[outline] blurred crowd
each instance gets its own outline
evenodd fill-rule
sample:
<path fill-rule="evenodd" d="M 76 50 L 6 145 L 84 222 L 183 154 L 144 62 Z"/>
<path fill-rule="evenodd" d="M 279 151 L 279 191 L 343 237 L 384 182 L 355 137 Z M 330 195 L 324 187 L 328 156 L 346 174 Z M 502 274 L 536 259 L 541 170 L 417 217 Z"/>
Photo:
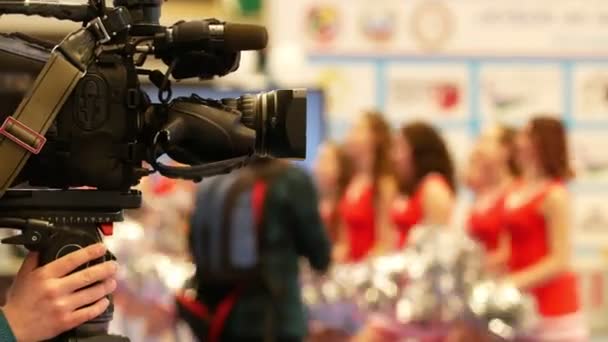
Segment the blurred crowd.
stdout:
<path fill-rule="evenodd" d="M 566 131 L 562 122 L 549 116 L 538 115 L 518 129 L 498 125 L 486 128 L 478 137 L 463 168 L 457 169 L 439 129 L 425 122 L 410 122 L 395 130 L 385 120 L 380 112 L 364 112 L 343 142 L 329 141 L 322 145 L 312 175 L 317 188 L 318 212 L 332 245 L 331 256 L 333 264 L 353 264 L 407 248 L 409 235 L 414 227 L 423 226 L 427 229 L 456 229 L 464 231 L 485 249 L 484 269 L 534 298 L 540 319 L 533 332 L 534 341 L 585 341 L 588 337 L 579 301 L 577 278 L 570 268 L 570 205 L 567 185 L 572 176 Z M 129 214 L 130 220 L 117 229 L 110 246 L 127 265 L 123 273 L 123 282 L 116 294 L 117 314 L 113 329 L 131 336 L 135 342 L 132 320 L 141 322 L 139 334 L 148 340 L 170 329 L 176 336 L 173 297 L 194 273 L 189 257 L 187 239 L 195 189 L 190 183 L 152 178 L 143 183 L 142 190 L 148 195 L 143 210 Z M 453 330 L 446 341 L 465 341 L 484 340 L 483 336 L 473 336 L 467 328 Z M 377 329 L 371 323 L 356 334 L 359 341 L 384 340 L 374 334 Z M 328 335 L 318 335 L 316 340 L 329 341 L 337 339 Z M 464 197 L 468 203 L 464 211 L 460 203 Z"/>
<path fill-rule="evenodd" d="M 570 207 L 567 184 L 572 177 L 566 132 L 562 122 L 549 116 L 536 116 L 519 129 L 502 126 L 489 127 L 480 134 L 463 170 L 457 171 L 441 134 L 435 127 L 424 122 L 411 122 L 393 131 L 379 112 L 364 113 L 343 142 L 329 142 L 324 145 L 315 169 L 320 198 L 319 209 L 334 245 L 333 258 L 335 262 L 358 262 L 404 248 L 408 243 L 408 234 L 413 227 L 422 225 L 444 229 L 463 229 L 486 250 L 485 266 L 487 271 L 511 283 L 534 298 L 541 319 L 533 334 L 539 341 L 579 341 L 588 338 L 580 309 L 577 280 L 569 265 L 571 248 Z M 474 197 L 463 216 L 456 214 L 458 193 L 468 190 Z"/>

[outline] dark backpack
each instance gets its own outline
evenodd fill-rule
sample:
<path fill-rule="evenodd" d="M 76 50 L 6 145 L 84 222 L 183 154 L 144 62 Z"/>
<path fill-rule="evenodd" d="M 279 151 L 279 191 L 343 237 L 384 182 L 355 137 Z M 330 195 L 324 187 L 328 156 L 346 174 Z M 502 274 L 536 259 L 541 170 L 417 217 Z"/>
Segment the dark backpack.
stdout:
<path fill-rule="evenodd" d="M 200 211 L 202 215 L 195 215 L 192 220 L 191 245 L 197 268 L 197 278 L 209 285 L 231 285 L 253 280 L 260 277 L 263 256 L 260 252 L 263 248 L 262 233 L 264 204 L 266 200 L 266 193 L 269 183 L 273 181 L 280 169 L 271 162 L 269 166 L 264 165 L 253 168 L 246 168 L 229 175 L 215 177 L 202 185 L 198 195 L 196 210 Z"/>
<path fill-rule="evenodd" d="M 230 289 L 228 295 L 212 310 L 199 301 L 183 297 L 178 297 L 178 305 L 181 314 L 191 325 L 200 339 L 207 338 L 210 342 L 218 341 L 224 324 L 236 302 L 244 290 L 252 287 L 269 288 L 264 271 L 263 213 L 267 190 L 272 181 L 285 169 L 282 163 L 271 163 L 243 169 L 229 175 L 219 176 L 206 180 L 198 190 L 194 216 L 191 221 L 190 245 L 197 268 L 196 275 L 197 283 Z"/>

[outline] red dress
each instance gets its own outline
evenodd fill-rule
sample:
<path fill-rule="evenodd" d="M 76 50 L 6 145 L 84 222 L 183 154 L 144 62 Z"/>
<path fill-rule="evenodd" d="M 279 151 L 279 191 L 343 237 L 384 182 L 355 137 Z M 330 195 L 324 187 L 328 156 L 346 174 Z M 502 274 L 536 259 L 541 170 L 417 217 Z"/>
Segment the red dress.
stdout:
<path fill-rule="evenodd" d="M 500 237 L 504 229 L 504 223 L 503 216 L 505 195 L 501 195 L 491 206 L 482 210 L 478 210 L 472 209 L 468 221 L 469 235 L 483 245 L 486 251 L 490 252 L 494 251 L 498 248 Z"/>
<path fill-rule="evenodd" d="M 519 207 L 511 208 L 505 205 L 505 227 L 511 236 L 511 257 L 509 261 L 509 268 L 512 273 L 525 269 L 537 263 L 549 253 L 550 245 L 545 219 L 541 211 L 541 207 L 547 195 L 554 186 L 564 186 L 559 182 L 554 182 L 549 186 Z M 579 308 L 578 288 L 576 276 L 570 272 L 563 272 L 543 284 L 529 290 L 536 299 L 538 308 L 541 315 L 546 317 L 559 316 L 577 312 Z"/>
<path fill-rule="evenodd" d="M 398 242 L 398 248 L 402 249 L 405 245 L 407 240 L 408 234 L 412 227 L 422 222 L 424 214 L 423 209 L 423 195 L 426 184 L 433 179 L 437 180 L 443 183 L 447 186 L 446 180 L 440 174 L 430 174 L 423 179 L 409 199 L 396 201 L 391 208 L 391 218 L 398 230 L 399 235 Z"/>
<path fill-rule="evenodd" d="M 349 248 L 348 260 L 353 262 L 363 260 L 374 246 L 376 237 L 375 234 L 375 223 L 374 186 L 367 186 L 355 199 L 348 195 L 348 191 L 344 196 L 340 204 L 340 211 L 346 230 L 346 235 L 348 240 Z"/>

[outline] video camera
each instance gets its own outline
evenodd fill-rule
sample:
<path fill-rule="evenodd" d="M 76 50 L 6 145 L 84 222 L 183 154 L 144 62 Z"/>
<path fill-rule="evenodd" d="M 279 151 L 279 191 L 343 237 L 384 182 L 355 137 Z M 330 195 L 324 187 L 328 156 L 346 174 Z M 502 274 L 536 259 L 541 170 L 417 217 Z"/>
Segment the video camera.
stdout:
<path fill-rule="evenodd" d="M 28 92 L 0 104 L 0 228 L 20 229 L 23 234 L 2 240 L 3 243 L 19 244 L 40 252 L 40 261 L 44 264 L 90 244 L 101 241 L 101 234 L 111 235 L 113 222 L 123 220 L 123 210 L 141 207 L 141 193 L 131 189 L 142 177 L 158 172 L 164 176 L 198 181 L 204 177 L 228 172 L 246 164 L 255 157 L 304 158 L 306 153 L 306 91 L 301 89 L 280 90 L 219 100 L 202 98 L 196 95 L 172 99 L 171 76 L 177 80 L 196 77 L 206 79 L 225 75 L 238 69 L 241 50 L 262 50 L 267 44 L 267 30 L 260 26 L 228 23 L 213 19 L 178 22 L 168 28 L 159 24 L 162 0 L 115 0 L 112 7 L 106 6 L 105 0 L 91 0 L 81 5 L 72 0 L 0 0 L 0 14 L 26 14 L 82 22 L 83 26 L 66 37 L 57 45 L 18 33 L 0 35 L 0 64 L 7 69 L 28 71 L 36 76 L 36 81 Z M 123 341 L 105 333 L 113 311 L 110 307 L 103 315 L 59 337 L 55 341 Z M 138 80 L 146 76 L 158 89 L 158 102 L 152 102 Z M 160 59 L 168 66 L 166 71 L 144 69 L 145 60 L 151 56 Z M 158 158 L 166 154 L 181 166 L 163 164 Z M 101 262 L 114 256 L 108 254 Z"/>
<path fill-rule="evenodd" d="M 306 101 L 305 90 L 281 90 L 253 95 L 248 94 L 236 99 L 211 100 L 192 95 L 171 100 L 170 74 L 176 79 L 198 77 L 206 79 L 227 74 L 238 69 L 240 51 L 264 49 L 267 41 L 266 30 L 261 26 L 225 23 L 214 19 L 180 22 L 170 27 L 159 26 L 161 0 L 114 0 L 115 6 L 127 6 L 122 16 L 132 18 L 127 28 L 107 35 L 97 44 L 94 58 L 71 94 L 62 94 L 67 100 L 46 133 L 46 144 L 29 161 L 15 181 L 19 183 L 27 180 L 31 185 L 63 189 L 68 187 L 87 186 L 103 190 L 127 190 L 142 178 L 155 170 L 168 177 L 195 179 L 227 171 L 240 165 L 255 154 L 277 157 L 305 158 Z M 61 1 L 21 1 L 0 1 L 0 13 L 35 14 L 91 23 L 111 12 L 101 1 L 90 1 L 88 6 L 61 5 Z M 0 36 L 0 63 L 21 65 L 28 63 L 30 68 L 39 72 L 48 60 L 51 49 L 19 35 Z M 137 75 L 146 75 L 159 89 L 159 103 L 152 103 L 140 86 Z M 141 69 L 147 56 L 152 54 L 170 66 L 166 72 Z M 165 153 L 179 163 L 197 166 L 176 168 L 158 163 L 156 158 Z M 11 114 L 15 108 L 4 108 L 0 103 L 0 115 Z M 142 168 L 142 161 L 147 161 L 153 169 Z M 72 44 L 68 48 L 81 48 Z"/>

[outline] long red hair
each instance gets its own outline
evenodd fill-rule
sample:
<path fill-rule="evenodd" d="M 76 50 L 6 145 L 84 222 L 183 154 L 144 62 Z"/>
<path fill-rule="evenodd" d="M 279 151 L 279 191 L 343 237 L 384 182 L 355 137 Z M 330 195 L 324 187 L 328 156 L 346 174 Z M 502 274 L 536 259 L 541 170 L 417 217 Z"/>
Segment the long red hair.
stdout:
<path fill-rule="evenodd" d="M 368 111 L 364 113 L 364 119 L 367 123 L 372 134 L 374 147 L 373 152 L 375 157 L 373 167 L 373 177 L 376 183 L 384 177 L 388 176 L 393 177 L 393 166 L 390 157 L 390 150 L 392 141 L 391 128 L 384 118 L 383 114 L 377 111 Z"/>
<path fill-rule="evenodd" d="M 537 157 L 543 170 L 549 177 L 567 181 L 574 177 L 574 173 L 570 165 L 570 160 L 566 130 L 561 120 L 547 116 L 537 116 L 530 121 L 530 135 L 536 150 Z"/>
<path fill-rule="evenodd" d="M 342 198 L 351 179 L 353 173 L 352 170 L 352 162 L 345 151 L 343 146 L 333 142 L 327 142 L 326 145 L 336 159 L 338 166 L 338 174 L 336 187 L 335 199 L 336 203 L 333 203 L 334 208 L 327 222 L 325 222 L 328 233 L 330 237 L 331 241 L 337 241 L 341 224 L 341 216 L 338 209 L 340 199 Z"/>
<path fill-rule="evenodd" d="M 438 173 L 444 178 L 452 190 L 456 190 L 456 183 L 454 167 L 451 157 L 443 138 L 437 129 L 425 122 L 418 121 L 404 125 L 401 129 L 401 133 L 403 137 L 410 145 L 412 152 L 412 159 L 414 171 L 411 179 L 401 180 L 399 186 L 402 192 L 411 195 L 426 176 L 432 173 Z"/>
<path fill-rule="evenodd" d="M 498 139 L 501 145 L 506 149 L 508 154 L 507 159 L 507 164 L 509 172 L 512 177 L 517 177 L 521 175 L 521 170 L 517 162 L 516 153 L 516 142 L 517 130 L 511 127 L 507 126 L 499 126 L 500 132 Z"/>

